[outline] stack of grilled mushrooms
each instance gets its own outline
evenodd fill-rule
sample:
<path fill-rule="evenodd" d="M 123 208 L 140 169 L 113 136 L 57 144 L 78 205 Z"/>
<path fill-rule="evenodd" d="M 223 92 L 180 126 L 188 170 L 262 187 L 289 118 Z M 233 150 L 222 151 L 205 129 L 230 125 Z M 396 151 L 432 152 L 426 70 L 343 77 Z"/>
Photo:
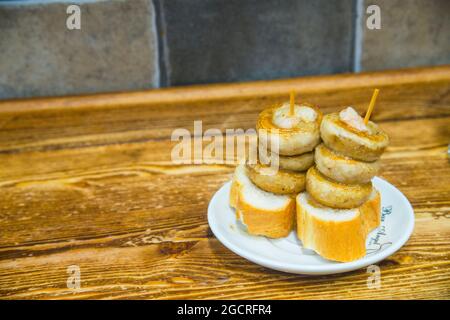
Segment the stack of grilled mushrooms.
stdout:
<path fill-rule="evenodd" d="M 374 122 L 362 118 L 351 106 L 338 113 L 333 113 L 323 116 L 318 108 L 309 104 L 293 105 L 292 101 L 266 109 L 259 116 L 257 123 L 258 137 L 262 145 L 270 146 L 275 142 L 278 148 L 279 169 L 275 172 L 267 165 L 273 157 L 273 149 L 265 157 L 260 155 L 258 163 L 252 164 L 248 163 L 237 167 L 231 189 L 230 203 L 236 210 L 237 218 L 247 227 L 247 231 L 251 234 L 277 238 L 287 236 L 296 223 L 297 235 L 305 248 L 313 249 L 324 258 L 344 262 L 356 260 L 366 255 L 365 244 L 368 233 L 380 225 L 381 200 L 380 194 L 373 186 L 371 181 L 379 169 L 379 159 L 389 142 L 388 136 Z"/>
<path fill-rule="evenodd" d="M 237 218 L 246 225 L 249 233 L 257 235 L 262 235 L 274 238 L 287 236 L 294 226 L 295 214 L 295 196 L 305 190 L 306 180 L 306 172 L 314 163 L 314 149 L 320 142 L 320 125 L 323 115 L 317 107 L 307 104 L 295 104 L 291 97 L 291 101 L 268 108 L 261 112 L 257 121 L 257 126 L 259 146 L 266 146 L 267 150 L 259 150 L 257 163 L 247 163 L 238 167 L 233 181 L 231 205 L 236 208 Z M 277 166 L 274 167 L 273 159 L 278 159 Z M 270 149 L 273 145 L 277 146 L 276 150 Z M 242 189 L 237 186 L 244 186 Z"/>

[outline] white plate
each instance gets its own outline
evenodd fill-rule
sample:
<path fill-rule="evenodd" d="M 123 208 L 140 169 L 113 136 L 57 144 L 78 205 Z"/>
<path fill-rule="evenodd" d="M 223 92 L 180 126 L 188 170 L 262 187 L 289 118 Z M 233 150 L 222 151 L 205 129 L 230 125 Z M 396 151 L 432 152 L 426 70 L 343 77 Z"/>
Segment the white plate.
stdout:
<path fill-rule="evenodd" d="M 402 247 L 411 235 L 414 225 L 414 213 L 411 205 L 404 195 L 395 187 L 383 179 L 376 177 L 372 180 L 374 185 L 380 192 L 382 201 L 382 221 L 380 227 L 369 234 L 366 244 L 367 252 L 365 257 L 352 262 L 343 263 L 326 260 L 311 250 L 302 248 L 301 242 L 297 239 L 295 231 L 291 233 L 288 237 L 280 239 L 271 239 L 260 236 L 252 236 L 245 232 L 245 227 L 236 220 L 234 210 L 229 205 L 229 195 L 231 183 L 227 183 L 218 190 L 210 202 L 208 209 L 208 221 L 211 229 L 219 241 L 232 251 L 248 260 L 269 268 L 289 273 L 322 275 L 346 272 L 365 267 L 376 263 L 391 255 Z"/>

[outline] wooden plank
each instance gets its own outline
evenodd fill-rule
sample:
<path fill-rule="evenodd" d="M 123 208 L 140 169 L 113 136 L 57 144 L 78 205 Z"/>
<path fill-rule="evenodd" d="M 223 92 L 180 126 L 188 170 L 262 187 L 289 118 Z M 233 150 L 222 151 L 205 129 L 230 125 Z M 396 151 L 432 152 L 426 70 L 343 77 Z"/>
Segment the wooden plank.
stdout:
<path fill-rule="evenodd" d="M 242 100 L 258 98 L 262 95 L 268 97 L 277 97 L 286 95 L 291 91 L 302 93 L 323 94 L 335 94 L 341 91 L 356 89 L 370 91 L 374 86 L 383 87 L 413 86 L 418 83 L 424 85 L 434 82 L 448 82 L 450 75 L 450 64 L 445 66 L 386 71 L 382 72 L 371 72 L 356 74 L 347 74 L 305 77 L 288 79 L 227 84 L 197 85 L 186 87 L 177 87 L 145 91 L 81 96 L 12 100 L 0 101 L 0 112 L 10 112 L 15 113 L 46 110 L 100 108 L 120 108 L 133 105 L 146 107 L 152 105 L 176 104 L 193 102 L 194 103 L 213 101 Z"/>
<path fill-rule="evenodd" d="M 275 91 L 269 90 L 271 82 L 230 85 L 217 85 L 198 88 L 177 88 L 134 93 L 140 98 L 126 99 L 127 95 L 117 94 L 71 98 L 36 99 L 21 101 L 10 101 L 0 102 L 0 152 L 16 152 L 30 149 L 35 150 L 60 148 L 62 143 L 70 144 L 70 147 L 111 144 L 139 141 L 158 140 L 170 137 L 174 128 L 187 128 L 192 130 L 194 120 L 202 120 L 204 130 L 211 128 L 241 128 L 246 129 L 254 127 L 257 114 L 267 106 L 287 99 L 290 87 L 297 86 L 298 98 L 319 105 L 324 113 L 333 112 L 346 105 L 353 105 L 361 112 L 365 111 L 375 85 L 382 89 L 372 119 L 377 122 L 394 121 L 403 119 L 432 118 L 450 115 L 450 66 L 431 70 L 434 77 L 425 76 L 423 69 L 407 72 L 405 76 L 400 72 L 394 74 L 394 79 L 399 79 L 398 84 L 383 73 L 365 74 L 350 76 L 330 76 L 307 79 L 280 80 Z M 341 83 L 346 83 L 350 87 L 343 88 Z M 194 100 L 201 94 L 203 99 Z M 369 81 L 373 77 L 378 82 Z M 302 91 L 303 86 L 309 90 Z M 244 91 L 241 86 L 248 87 Z M 237 96 L 233 99 L 232 92 Z M 252 94 L 242 94 L 248 91 Z"/>
<path fill-rule="evenodd" d="M 450 137 L 450 66 L 436 68 L 354 75 L 346 75 L 241 84 L 219 85 L 79 97 L 5 101 L 0 103 L 0 296 L 8 299 L 139 298 L 163 299 L 186 298 L 294 299 L 329 298 L 363 299 L 418 298 L 427 299 L 450 298 L 450 169 L 446 147 Z M 300 97 L 319 104 L 325 112 L 335 111 L 342 105 L 353 104 L 363 111 L 374 86 L 382 88 L 374 117 L 391 136 L 391 145 L 383 156 L 381 175 L 400 189 L 411 200 L 416 216 L 416 226 L 412 237 L 400 251 L 379 264 L 382 271 L 382 288 L 377 290 L 366 288 L 367 275 L 364 269 L 340 275 L 313 277 L 292 275 L 270 270 L 246 261 L 223 247 L 210 232 L 206 219 L 207 205 L 214 192 L 231 177 L 233 165 L 172 165 L 169 152 L 175 143 L 170 141 L 172 130 L 181 127 L 192 129 L 194 120 L 203 120 L 205 128 L 252 128 L 259 111 L 266 105 L 287 99 L 286 94 L 292 87 L 301 93 Z M 81 267 L 82 288 L 78 293 L 66 288 L 67 267 L 74 264 Z"/>

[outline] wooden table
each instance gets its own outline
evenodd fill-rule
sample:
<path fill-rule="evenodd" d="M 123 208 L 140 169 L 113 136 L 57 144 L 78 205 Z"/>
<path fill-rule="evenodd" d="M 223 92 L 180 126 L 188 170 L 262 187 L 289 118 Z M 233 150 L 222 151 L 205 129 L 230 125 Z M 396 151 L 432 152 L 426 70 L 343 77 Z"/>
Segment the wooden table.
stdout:
<path fill-rule="evenodd" d="M 446 149 L 450 139 L 450 65 L 441 67 L 352 75 L 341 75 L 248 83 L 184 87 L 140 92 L 0 102 L 0 297 L 5 299 L 104 299 L 174 299 L 178 298 L 201 299 L 327 299 L 450 298 L 450 167 Z M 391 144 L 383 157 L 381 176 L 397 186 L 410 200 L 415 210 L 416 224 L 412 237 L 400 251 L 380 263 L 382 285 L 381 289 L 369 289 L 366 284 L 369 275 L 365 269 L 338 275 L 310 277 L 276 272 L 249 262 L 228 250 L 212 235 L 207 223 L 207 205 L 215 191 L 232 176 L 233 165 L 173 165 L 169 156 L 172 148 L 171 133 L 176 127 L 192 130 L 194 120 L 203 120 L 203 129 L 253 128 L 258 112 L 269 104 L 286 100 L 289 90 L 296 89 L 299 98 L 319 105 L 325 114 L 353 104 L 362 114 L 375 86 L 382 89 L 372 118 L 390 134 Z M 80 267 L 81 289 L 67 289 L 68 267 L 73 265 Z"/>

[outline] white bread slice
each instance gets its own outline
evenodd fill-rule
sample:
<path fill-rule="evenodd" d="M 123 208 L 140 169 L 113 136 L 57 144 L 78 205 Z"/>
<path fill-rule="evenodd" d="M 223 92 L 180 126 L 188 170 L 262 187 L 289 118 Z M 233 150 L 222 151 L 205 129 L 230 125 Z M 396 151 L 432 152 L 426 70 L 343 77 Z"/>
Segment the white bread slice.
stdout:
<path fill-rule="evenodd" d="M 369 200 L 360 207 L 351 209 L 335 209 L 323 206 L 318 203 L 306 192 L 299 194 L 296 199 L 297 207 L 297 236 L 301 240 L 304 247 L 315 251 L 324 258 L 341 262 L 350 262 L 364 257 L 366 253 L 365 245 L 367 236 L 369 232 L 379 225 L 380 209 L 380 194 L 375 190 L 369 198 Z"/>
<path fill-rule="evenodd" d="M 240 220 L 247 228 L 248 233 L 254 235 L 260 235 L 272 238 L 278 238 L 287 236 L 293 230 L 295 215 L 295 199 L 286 195 L 278 195 L 261 190 L 251 182 L 247 176 L 245 166 L 240 164 L 236 169 L 231 188 L 230 195 L 230 205 L 236 209 L 236 218 Z"/>

